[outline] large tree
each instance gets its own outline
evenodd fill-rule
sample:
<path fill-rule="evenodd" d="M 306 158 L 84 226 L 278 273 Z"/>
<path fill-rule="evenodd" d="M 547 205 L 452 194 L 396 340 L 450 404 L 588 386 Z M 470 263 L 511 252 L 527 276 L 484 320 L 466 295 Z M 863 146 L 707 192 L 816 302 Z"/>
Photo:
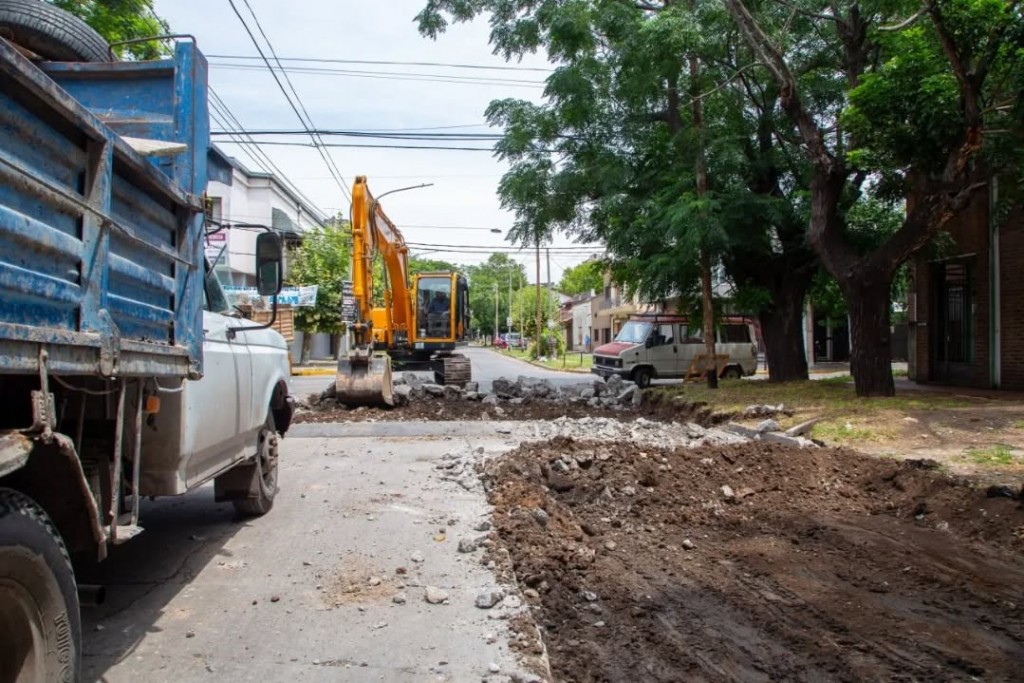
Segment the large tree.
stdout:
<path fill-rule="evenodd" d="M 771 75 L 780 93 L 779 105 L 798 130 L 797 142 L 812 166 L 810 242 L 834 278 L 848 303 L 852 329 L 851 369 L 859 396 L 892 395 L 889 292 L 892 280 L 901 265 L 931 241 L 982 190 L 1004 156 L 982 154 L 994 131 L 1002 131 L 998 146 L 1007 147 L 1020 138 L 1022 108 L 1019 96 L 1024 82 L 1024 25 L 1018 0 L 879 0 L 875 2 L 794 0 L 759 3 L 724 0 L 748 46 Z M 849 229 L 849 208 L 863 195 L 905 198 L 905 214 L 900 227 L 881 243 L 867 248 L 856 244 Z M 821 82 L 838 84 L 840 99 L 816 97 Z M 814 53 L 819 64 L 808 76 L 793 68 Z"/>
<path fill-rule="evenodd" d="M 614 277 L 645 298 L 654 300 L 687 294 L 703 282 L 706 302 L 711 263 L 722 261 L 762 318 L 772 380 L 806 378 L 801 319 L 803 298 L 818 265 L 806 242 L 806 207 L 799 202 L 807 161 L 776 144 L 779 137 L 789 137 L 794 126 L 777 111 L 778 90 L 762 70 L 751 68 L 749 53 L 719 3 L 577 1 L 565 3 L 518 0 L 431 0 L 419 17 L 422 32 L 436 37 L 452 21 L 466 21 L 481 13 L 490 13 L 494 49 L 510 59 L 542 49 L 557 66 L 547 81 L 543 105 L 509 99 L 490 104 L 488 120 L 506 131 L 497 151 L 513 165 L 499 186 L 503 204 L 517 213 L 512 236 L 526 245 L 549 229 L 606 242 Z"/>
<path fill-rule="evenodd" d="M 565 270 L 558 285 L 558 289 L 561 293 L 571 296 L 575 296 L 592 291 L 602 290 L 604 281 L 605 266 L 602 262 L 595 260 L 589 260 Z"/>
<path fill-rule="evenodd" d="M 512 308 L 509 302 L 515 298 L 515 293 L 526 284 L 525 268 L 505 253 L 493 253 L 481 264 L 466 266 L 464 270 L 469 279 L 469 299 L 471 318 L 471 329 L 488 336 L 506 331 L 510 331 L 506 322 Z M 495 317 L 499 328 L 495 329 Z"/>
<path fill-rule="evenodd" d="M 168 24 L 154 12 L 152 0 L 49 0 L 52 4 L 81 18 L 110 43 L 164 35 L 171 33 Z M 157 59 L 168 51 L 165 43 L 158 41 L 147 41 L 124 46 L 114 46 L 114 53 L 120 57 L 127 56 L 136 59 Z"/>
<path fill-rule="evenodd" d="M 351 234 L 348 222 L 338 216 L 323 227 L 318 227 L 306 232 L 301 245 L 289 252 L 287 280 L 289 284 L 297 286 L 317 285 L 318 289 L 315 306 L 297 308 L 295 312 L 295 323 L 297 328 L 304 333 L 301 362 L 309 362 L 313 333 L 339 334 L 342 330 L 341 307 L 342 282 L 348 277 L 351 257 Z"/>

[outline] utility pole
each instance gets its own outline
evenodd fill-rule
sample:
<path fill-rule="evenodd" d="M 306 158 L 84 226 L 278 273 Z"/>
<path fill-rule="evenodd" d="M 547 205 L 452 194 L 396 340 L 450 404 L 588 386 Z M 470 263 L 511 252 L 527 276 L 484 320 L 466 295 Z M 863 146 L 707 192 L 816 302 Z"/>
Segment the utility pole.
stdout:
<path fill-rule="evenodd" d="M 512 300 L 512 270 L 510 267 L 509 272 L 509 287 L 508 310 L 508 330 L 510 333 L 513 331 L 512 326 Z"/>
<path fill-rule="evenodd" d="M 541 275 L 540 244 L 540 236 L 538 235 L 536 239 L 536 309 L 535 313 L 536 321 L 536 329 L 535 348 L 538 358 L 541 354 L 542 332 L 541 297 L 541 288 L 540 279 Z"/>
<path fill-rule="evenodd" d="M 494 334 L 493 338 L 496 342 L 498 336 L 499 330 L 499 308 L 498 287 L 497 283 L 494 283 L 495 301 L 495 315 Z"/>

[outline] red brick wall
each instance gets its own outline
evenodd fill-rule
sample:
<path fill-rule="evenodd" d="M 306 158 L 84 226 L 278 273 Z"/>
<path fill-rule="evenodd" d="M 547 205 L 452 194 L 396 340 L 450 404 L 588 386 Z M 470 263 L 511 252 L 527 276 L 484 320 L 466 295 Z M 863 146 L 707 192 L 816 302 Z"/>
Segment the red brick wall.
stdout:
<path fill-rule="evenodd" d="M 916 373 L 912 379 L 922 382 L 935 381 L 939 379 L 931 366 L 931 338 L 935 333 L 933 315 L 932 289 L 935 269 L 946 259 L 970 255 L 973 319 L 975 338 L 974 361 L 964 369 L 966 374 L 954 381 L 971 386 L 986 387 L 990 385 L 989 372 L 989 278 L 987 193 L 979 192 L 970 206 L 947 226 L 947 231 L 956 243 L 952 252 L 942 254 L 942 261 L 918 260 L 915 267 L 916 306 L 910 313 L 910 320 L 918 321 L 916 333 Z"/>
<path fill-rule="evenodd" d="M 1001 324 L 1001 387 L 1008 389 L 1024 389 L 1024 209 L 1018 206 L 1006 222 L 999 225 L 1001 289 L 1000 298 Z"/>

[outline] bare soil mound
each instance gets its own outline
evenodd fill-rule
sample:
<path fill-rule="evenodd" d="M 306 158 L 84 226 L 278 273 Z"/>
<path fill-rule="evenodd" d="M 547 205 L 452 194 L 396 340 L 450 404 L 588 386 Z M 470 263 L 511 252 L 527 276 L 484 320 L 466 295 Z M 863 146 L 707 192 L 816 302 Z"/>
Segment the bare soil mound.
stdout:
<path fill-rule="evenodd" d="M 484 480 L 495 508 L 496 531 L 542 628 L 557 681 L 703 681 L 1020 680 L 1024 658 L 1024 510 L 1019 489 L 977 489 L 942 474 L 929 461 L 890 462 L 839 450 L 790 448 L 761 443 L 709 448 L 667 450 L 626 443 L 556 441 L 525 446 L 489 464 Z"/>

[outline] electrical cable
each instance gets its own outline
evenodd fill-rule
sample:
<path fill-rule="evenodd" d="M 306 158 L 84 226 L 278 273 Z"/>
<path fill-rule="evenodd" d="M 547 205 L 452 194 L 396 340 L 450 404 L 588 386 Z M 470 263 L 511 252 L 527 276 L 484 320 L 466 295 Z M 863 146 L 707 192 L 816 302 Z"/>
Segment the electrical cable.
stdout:
<path fill-rule="evenodd" d="M 254 35 L 235 4 L 234 0 L 228 0 L 230 5 L 261 57 L 291 108 L 303 126 L 307 128 L 312 128 L 311 121 L 308 125 L 301 113 L 263 51 Z M 326 151 L 321 148 L 315 135 L 309 135 L 313 141 L 313 147 L 317 148 L 319 154 L 344 195 L 351 201 L 351 196 L 340 174 L 336 175 L 337 171 Z M 258 20 L 247 0 L 243 0 L 265 40 L 272 54 L 274 54 L 273 47 L 263 32 Z"/>
<path fill-rule="evenodd" d="M 413 66 L 436 67 L 481 70 L 531 72 L 551 73 L 554 69 L 535 67 L 527 67 L 504 65 L 487 65 L 456 63 L 404 61 L 366 60 L 331 58 L 280 57 L 280 61 L 323 63 L 353 64 L 394 66 Z M 256 60 L 260 58 L 250 55 L 230 55 L 212 54 L 207 56 L 208 59 L 225 59 Z"/>
<path fill-rule="evenodd" d="M 520 79 L 511 79 L 448 75 L 444 74 L 384 71 L 367 71 L 310 67 L 283 67 L 279 68 L 284 73 L 309 75 L 360 78 L 376 80 L 391 80 L 421 82 L 436 82 L 467 85 L 496 86 L 542 89 L 546 87 L 545 82 Z M 242 71 L 260 71 L 263 67 L 248 64 L 216 63 L 211 65 L 215 69 Z"/>

